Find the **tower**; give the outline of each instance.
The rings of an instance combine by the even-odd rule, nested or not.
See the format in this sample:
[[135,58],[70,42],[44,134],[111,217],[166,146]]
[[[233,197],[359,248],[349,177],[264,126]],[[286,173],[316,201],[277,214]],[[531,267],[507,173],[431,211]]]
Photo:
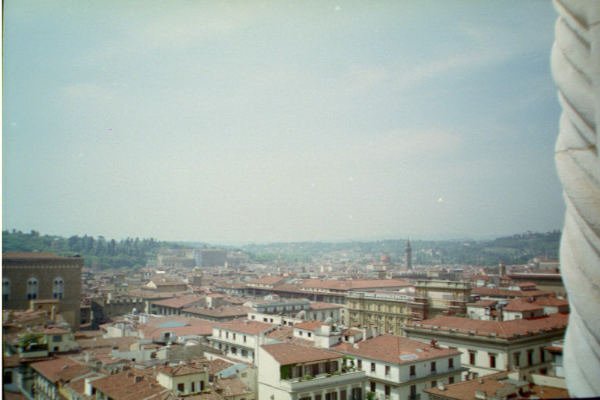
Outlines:
[[412,250],[410,242],[410,238],[409,240],[408,238],[405,250],[406,266],[407,270],[412,270]]

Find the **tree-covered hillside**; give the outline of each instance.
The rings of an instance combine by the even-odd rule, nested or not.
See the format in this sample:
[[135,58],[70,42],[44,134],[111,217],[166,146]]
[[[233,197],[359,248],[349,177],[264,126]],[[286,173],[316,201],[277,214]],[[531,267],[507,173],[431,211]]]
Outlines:
[[58,236],[42,235],[36,231],[25,233],[15,230],[9,231],[5,229],[2,233],[3,252],[29,252],[33,251],[44,252],[50,252],[66,256],[78,254],[83,257],[87,266],[103,268],[116,268],[145,266],[148,260],[153,259],[161,247],[175,247],[164,242],[159,242],[153,239],[129,238],[117,241],[113,239],[107,239],[102,236],[94,237],[85,235],[66,238]]

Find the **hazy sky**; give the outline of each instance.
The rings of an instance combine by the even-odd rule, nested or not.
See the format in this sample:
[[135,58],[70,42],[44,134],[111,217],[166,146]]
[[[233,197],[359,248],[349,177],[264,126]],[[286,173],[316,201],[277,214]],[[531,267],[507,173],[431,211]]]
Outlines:
[[564,208],[552,158],[560,111],[548,65],[555,15],[550,1],[391,1],[387,2],[205,1],[37,1],[7,0],[4,4],[3,189],[3,227],[62,235],[87,234],[118,238],[133,236],[229,243],[310,240],[477,237],[561,228]]

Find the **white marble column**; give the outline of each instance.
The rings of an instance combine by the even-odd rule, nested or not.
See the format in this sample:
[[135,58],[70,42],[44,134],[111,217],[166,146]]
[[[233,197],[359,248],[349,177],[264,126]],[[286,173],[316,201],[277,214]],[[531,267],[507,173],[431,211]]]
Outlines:
[[557,86],[562,112],[555,154],[557,170],[563,186],[566,212],[560,250],[560,259],[563,279],[568,293],[571,311],[564,349],[564,364],[567,383],[570,394],[575,397],[590,397],[600,395],[600,157],[598,151],[599,139],[600,107],[600,2],[584,0],[554,0],[554,5],[559,15],[555,26],[555,41],[552,52],[552,72]]

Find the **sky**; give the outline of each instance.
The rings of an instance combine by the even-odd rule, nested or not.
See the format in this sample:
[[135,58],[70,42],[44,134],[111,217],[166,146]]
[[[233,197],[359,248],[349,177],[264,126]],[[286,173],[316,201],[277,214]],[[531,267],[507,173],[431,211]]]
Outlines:
[[4,2],[3,129],[2,140],[3,228],[62,235],[102,235],[113,238],[136,237],[220,243],[402,239],[483,238],[529,231],[547,231],[562,228],[564,207],[553,159],[560,111],[549,63],[556,15],[549,1],[247,1],[38,1],[8,0]]

